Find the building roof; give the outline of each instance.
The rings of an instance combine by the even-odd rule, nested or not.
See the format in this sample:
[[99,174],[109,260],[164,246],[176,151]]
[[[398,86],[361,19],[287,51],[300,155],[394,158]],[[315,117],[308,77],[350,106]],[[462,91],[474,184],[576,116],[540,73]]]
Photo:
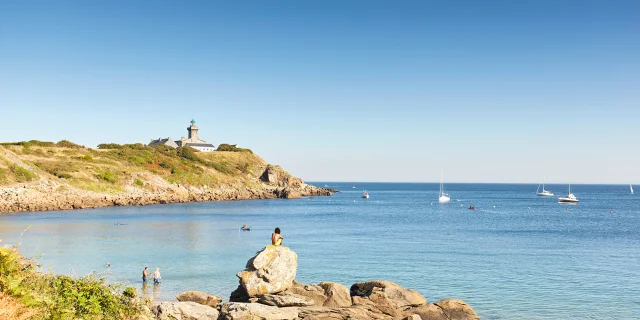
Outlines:
[[169,137],[164,139],[161,138],[153,140],[147,145],[151,146],[162,145],[167,145],[175,148],[178,145]]
[[207,143],[189,143],[189,142],[185,144],[185,146],[200,147],[209,147],[214,148],[214,145]]

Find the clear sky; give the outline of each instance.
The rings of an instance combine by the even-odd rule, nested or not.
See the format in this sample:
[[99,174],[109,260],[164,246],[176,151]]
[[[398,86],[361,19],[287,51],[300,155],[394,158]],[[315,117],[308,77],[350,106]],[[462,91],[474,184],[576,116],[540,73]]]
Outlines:
[[93,148],[100,142],[131,143],[169,136],[176,139],[185,134],[190,119],[196,119],[201,138],[214,144],[233,143],[252,149],[270,163],[279,164],[307,181],[438,181],[442,168],[448,182],[538,182],[544,174],[549,182],[640,183],[640,1],[323,1],[0,1],[0,141],[67,139]]

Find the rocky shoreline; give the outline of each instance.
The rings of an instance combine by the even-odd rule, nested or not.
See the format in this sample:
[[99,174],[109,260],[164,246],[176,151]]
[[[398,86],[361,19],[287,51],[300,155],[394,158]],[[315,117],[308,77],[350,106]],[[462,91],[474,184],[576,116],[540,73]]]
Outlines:
[[278,198],[293,199],[305,196],[331,196],[335,190],[326,189],[306,184],[300,179],[286,175],[282,169],[278,167],[268,166],[262,176],[250,186],[242,183],[218,185],[214,187],[204,186],[200,187],[172,184],[162,179],[150,176],[145,177],[147,181],[154,179],[153,188],[140,188],[130,185],[125,188],[124,192],[113,194],[100,193],[78,189],[51,179],[0,188],[0,213],[81,209],[111,206],[140,206],[144,205],[212,201],[271,199]]
[[294,281],[297,270],[297,254],[286,247],[266,246],[247,262],[246,269],[238,273],[240,285],[230,296],[229,302],[222,303],[222,298],[197,291],[190,291],[177,295],[177,302],[164,302],[154,305],[148,312],[149,317],[161,320],[185,320],[189,319],[226,320],[265,320],[288,319],[321,320],[362,320],[369,319],[390,320],[397,319],[420,320],[478,320],[478,316],[471,306],[459,299],[444,299],[430,304],[420,293],[389,281],[378,280],[356,283],[348,289],[343,285],[331,282],[323,282],[319,284],[304,284]]

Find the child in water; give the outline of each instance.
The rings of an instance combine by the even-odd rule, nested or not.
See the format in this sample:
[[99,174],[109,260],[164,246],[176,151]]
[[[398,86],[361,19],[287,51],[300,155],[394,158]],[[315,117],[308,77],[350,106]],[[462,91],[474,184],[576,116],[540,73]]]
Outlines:
[[159,268],[156,268],[156,269],[153,274],[154,284],[159,284],[161,281],[161,277],[160,273]]

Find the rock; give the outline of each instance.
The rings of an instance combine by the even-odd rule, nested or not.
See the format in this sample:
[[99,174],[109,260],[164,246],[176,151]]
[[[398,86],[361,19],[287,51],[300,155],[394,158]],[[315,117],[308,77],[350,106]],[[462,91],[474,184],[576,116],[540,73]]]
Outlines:
[[354,306],[346,308],[337,308],[312,306],[313,307],[303,307],[299,308],[299,318],[306,320],[368,320],[372,319],[381,320],[390,320],[395,318],[388,315],[372,312],[358,306]]
[[256,297],[268,294],[277,293],[285,290],[291,287],[295,278],[297,270],[297,254],[286,247],[269,245],[256,253],[247,263],[245,270],[238,273],[237,276],[240,280],[240,284],[244,289],[249,297]]
[[478,320],[480,319],[472,307],[468,306],[464,301],[457,299],[444,299],[436,302],[410,309],[406,312],[409,314],[418,314],[424,320]]
[[159,320],[217,320],[219,316],[219,312],[214,308],[194,302],[162,302],[155,308],[155,314]]
[[288,294],[294,294],[308,298],[314,301],[314,306],[337,307],[348,307],[352,305],[352,302],[349,290],[343,285],[331,282],[323,282],[317,285],[306,285],[294,281],[293,286],[284,292]]
[[404,318],[402,319],[405,320],[422,320],[421,316],[416,314],[413,314]]
[[299,295],[293,294],[281,294],[275,295],[271,294],[267,294],[260,297],[256,302],[272,306],[283,307],[308,306],[314,306],[314,300]]
[[351,286],[350,293],[352,297],[359,297],[373,301],[388,303],[393,307],[399,309],[418,306],[426,304],[426,299],[415,290],[407,289],[399,285],[389,281],[377,280],[358,283],[356,283]]
[[197,291],[187,291],[176,296],[177,300],[183,302],[187,302],[189,301],[198,303],[204,305],[210,306],[215,308],[222,300],[220,297],[214,296],[203,292]]
[[257,303],[244,303],[230,302],[222,305],[221,312],[221,319],[228,320],[277,320],[298,319],[298,308],[290,307],[279,308],[274,306],[269,306]]

